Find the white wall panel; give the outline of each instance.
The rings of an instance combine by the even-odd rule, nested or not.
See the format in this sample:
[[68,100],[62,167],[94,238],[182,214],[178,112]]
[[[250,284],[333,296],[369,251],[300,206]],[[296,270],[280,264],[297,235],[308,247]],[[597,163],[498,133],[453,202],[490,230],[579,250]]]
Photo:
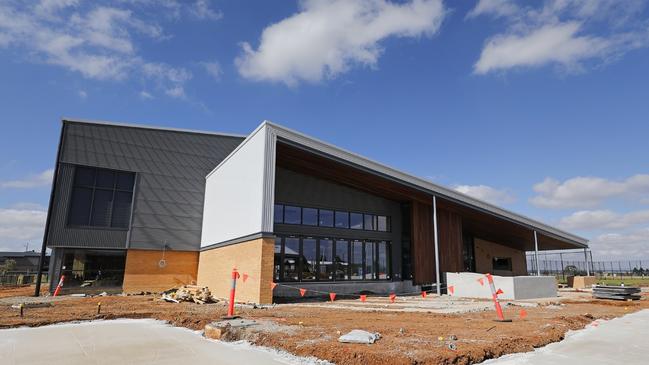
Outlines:
[[236,149],[218,166],[207,176],[201,242],[202,247],[262,232],[272,232],[272,193],[274,189],[275,147],[275,136],[266,125],[262,124]]

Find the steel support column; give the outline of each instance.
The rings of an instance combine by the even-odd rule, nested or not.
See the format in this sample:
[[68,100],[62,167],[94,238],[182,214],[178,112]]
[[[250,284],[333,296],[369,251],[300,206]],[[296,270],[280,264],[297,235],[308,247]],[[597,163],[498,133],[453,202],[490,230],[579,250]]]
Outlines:
[[586,276],[590,276],[590,268],[588,260],[588,252],[587,248],[584,248],[585,262],[586,272]]
[[437,214],[436,202],[436,198],[437,197],[433,196],[433,219],[434,239],[435,255],[436,277],[436,291],[438,296],[441,295],[440,280],[440,271],[438,237]]
[[535,260],[536,266],[537,276],[540,276],[540,270],[538,258],[538,244],[537,233],[535,229],[534,231],[534,235],[535,253]]

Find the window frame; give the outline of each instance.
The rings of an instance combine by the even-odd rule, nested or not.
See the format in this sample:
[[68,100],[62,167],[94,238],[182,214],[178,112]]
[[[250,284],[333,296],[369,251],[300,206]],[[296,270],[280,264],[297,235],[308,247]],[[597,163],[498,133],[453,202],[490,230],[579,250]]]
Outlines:
[[[317,227],[330,228],[342,230],[365,231],[369,232],[392,233],[392,220],[390,215],[372,213],[355,211],[343,209],[327,208],[323,208],[284,203],[274,203],[273,209],[281,209],[282,215],[280,220],[274,213],[273,224],[296,225],[310,227]],[[299,223],[286,222],[287,208],[297,208],[299,211]],[[316,216],[316,224],[304,224],[304,213],[305,209],[315,210]],[[321,223],[321,219],[323,210],[331,214],[332,221],[330,225],[325,225]],[[352,220],[352,215],[360,215],[361,222],[361,226],[357,228],[353,228],[351,224]],[[337,219],[342,215],[346,215],[346,226],[337,226]],[[379,229],[379,217],[384,217],[386,226],[384,231]],[[366,217],[371,219],[372,227],[366,228]]]
[[[137,184],[138,173],[131,171],[111,169],[93,166],[79,165],[74,165],[72,181],[69,190],[69,197],[67,202],[66,223],[67,228],[77,228],[96,230],[106,230],[129,231],[132,220],[133,208]],[[88,208],[86,224],[74,224],[70,222],[72,216],[70,216],[73,203],[73,196],[75,188],[86,189],[90,189],[91,191],[89,208]],[[110,210],[110,221],[108,226],[96,225],[92,225],[95,200],[95,194],[97,190],[106,191],[111,191]],[[127,193],[131,193],[128,222],[127,227],[119,227],[113,226],[116,196],[118,192]],[[110,171],[113,175],[113,188],[97,186],[97,176],[99,171]],[[93,181],[92,185],[80,184],[76,183],[77,175],[79,169],[93,170]],[[117,183],[119,174],[129,174],[133,176],[133,185],[131,189],[118,188]]]
[[[380,282],[393,281],[392,268],[392,241],[388,240],[356,239],[337,236],[319,236],[286,234],[288,235],[277,235],[276,239],[280,239],[280,253],[278,257],[280,263],[278,273],[278,282],[287,282],[291,283],[302,282],[306,283],[323,282],[350,282],[375,281]],[[315,240],[316,246],[316,256],[314,267],[316,274],[314,280],[304,280],[302,275],[303,271],[303,254],[304,250],[303,243],[304,239],[311,239]],[[286,247],[286,239],[297,239],[299,256],[296,262],[297,280],[286,280],[286,273],[284,269]],[[321,280],[320,275],[320,244],[321,240],[326,240],[331,242],[332,247],[331,256],[333,268],[332,280]],[[347,254],[347,266],[344,271],[348,279],[338,279],[336,276],[338,264],[335,260],[339,242],[345,242]],[[360,242],[361,256],[361,266],[363,274],[360,279],[352,279],[352,266],[354,262],[352,255],[352,247],[355,242]],[[386,278],[380,280],[378,271],[379,263],[378,246],[381,242],[385,243],[386,251]],[[370,279],[365,273],[367,256],[366,253],[366,246],[371,246],[373,251],[372,264],[373,272]]]

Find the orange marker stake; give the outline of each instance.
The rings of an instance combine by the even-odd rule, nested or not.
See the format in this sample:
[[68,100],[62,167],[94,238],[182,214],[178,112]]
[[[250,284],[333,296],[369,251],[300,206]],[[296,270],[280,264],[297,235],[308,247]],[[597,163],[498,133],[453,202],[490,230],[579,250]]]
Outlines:
[[231,276],[232,279],[229,299],[228,316],[230,317],[234,316],[234,306],[236,287],[236,282],[239,275],[236,268],[233,268],[233,270]]
[[55,298],[59,293],[60,291],[63,286],[65,277],[65,275],[62,275],[53,295]]
[[392,303],[394,303],[396,298],[396,294],[392,293],[389,296],[391,304]]
[[422,291],[421,294],[422,298],[426,298],[427,294],[426,291]]
[[334,301],[336,297],[336,293],[330,292],[332,293],[329,293],[330,300],[333,302]]
[[362,302],[366,302],[367,295],[360,295],[360,301]]
[[521,309],[519,313],[519,316],[521,320],[526,318],[527,316],[527,312],[523,309]]

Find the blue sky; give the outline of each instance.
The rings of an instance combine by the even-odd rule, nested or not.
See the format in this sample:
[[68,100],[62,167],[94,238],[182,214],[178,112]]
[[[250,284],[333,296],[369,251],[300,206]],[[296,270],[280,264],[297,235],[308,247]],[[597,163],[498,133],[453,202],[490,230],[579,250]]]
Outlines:
[[62,116],[246,134],[266,118],[374,159],[590,238],[596,257],[649,258],[649,182],[647,139],[649,135],[649,4],[645,1],[617,1],[597,0],[520,2],[497,0],[463,1],[419,0],[391,2],[384,0],[334,1],[113,1],[49,0],[29,2],[7,0],[0,3],[0,105],[3,113],[0,153],[0,250],[22,249],[27,241],[34,248],[40,242]]

